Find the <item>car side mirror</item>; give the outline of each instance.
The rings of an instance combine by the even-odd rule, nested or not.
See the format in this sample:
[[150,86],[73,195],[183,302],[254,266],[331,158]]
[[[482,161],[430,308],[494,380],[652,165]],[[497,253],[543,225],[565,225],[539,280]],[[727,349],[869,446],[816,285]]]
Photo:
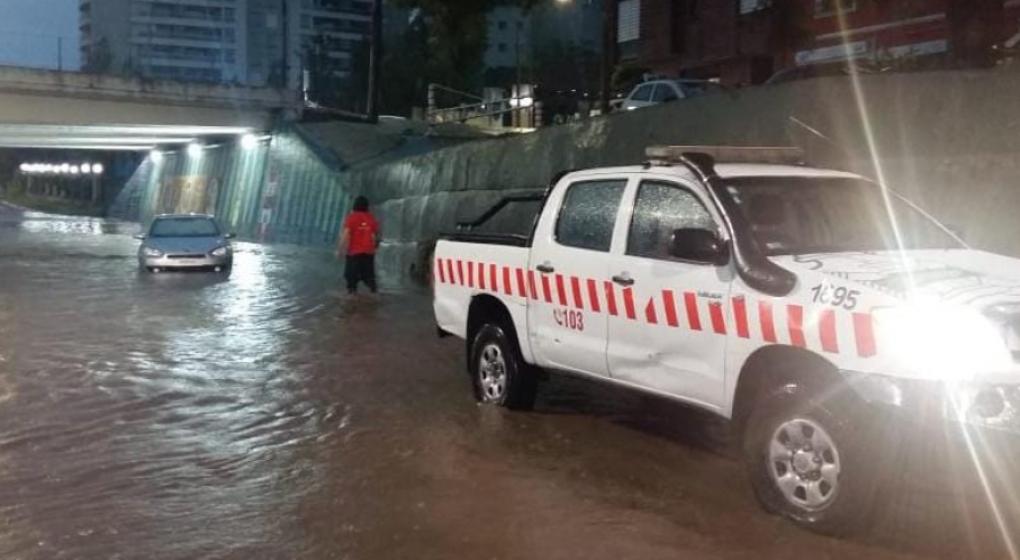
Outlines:
[[146,239],[146,235],[144,234],[137,234],[133,235],[133,238],[137,240],[143,241]]
[[719,266],[725,265],[729,260],[729,251],[728,246],[715,232],[706,229],[686,228],[674,230],[670,246],[670,256],[682,260]]

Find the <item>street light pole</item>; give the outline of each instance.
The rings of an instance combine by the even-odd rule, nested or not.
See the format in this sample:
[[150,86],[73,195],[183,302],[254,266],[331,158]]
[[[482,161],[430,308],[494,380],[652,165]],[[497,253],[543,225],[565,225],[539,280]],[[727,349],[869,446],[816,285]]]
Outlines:
[[370,60],[369,65],[367,112],[369,122],[374,123],[378,122],[379,113],[380,85],[383,49],[382,10],[382,0],[373,0],[372,8]]

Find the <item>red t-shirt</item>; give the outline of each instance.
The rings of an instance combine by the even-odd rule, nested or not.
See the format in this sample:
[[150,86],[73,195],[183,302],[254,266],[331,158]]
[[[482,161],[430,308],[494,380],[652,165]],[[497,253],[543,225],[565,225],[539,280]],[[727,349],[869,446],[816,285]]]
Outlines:
[[376,249],[375,238],[378,232],[378,224],[374,217],[368,212],[361,212],[355,211],[348,215],[345,221],[344,228],[348,231],[349,239],[347,253],[349,255],[374,254]]

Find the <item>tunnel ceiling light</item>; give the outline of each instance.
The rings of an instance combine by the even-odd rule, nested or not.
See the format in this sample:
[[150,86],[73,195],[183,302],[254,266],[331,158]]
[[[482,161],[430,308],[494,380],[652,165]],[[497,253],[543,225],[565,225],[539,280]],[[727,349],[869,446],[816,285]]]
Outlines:
[[258,144],[259,140],[255,135],[251,133],[246,133],[241,138],[241,145],[244,149],[248,150],[256,148]]
[[100,163],[91,163],[73,164],[65,162],[59,163],[23,162],[18,167],[19,171],[26,174],[61,175],[99,175],[103,173],[105,167]]

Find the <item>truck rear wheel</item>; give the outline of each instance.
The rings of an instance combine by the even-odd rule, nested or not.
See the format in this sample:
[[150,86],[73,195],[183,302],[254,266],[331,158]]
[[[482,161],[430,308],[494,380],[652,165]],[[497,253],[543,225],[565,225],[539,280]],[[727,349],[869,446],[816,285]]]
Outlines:
[[812,531],[833,535],[845,535],[857,532],[868,517],[875,499],[878,453],[871,453],[864,440],[871,431],[860,425],[851,425],[853,409],[842,397],[824,392],[813,392],[798,384],[791,384],[764,395],[749,418],[744,439],[744,457],[756,495],[766,509],[783,516]]
[[477,332],[471,345],[470,370],[476,399],[481,403],[507,407],[513,409],[529,409],[533,406],[537,390],[537,377],[531,367],[524,362],[516,342],[503,326],[489,323],[482,326]]

